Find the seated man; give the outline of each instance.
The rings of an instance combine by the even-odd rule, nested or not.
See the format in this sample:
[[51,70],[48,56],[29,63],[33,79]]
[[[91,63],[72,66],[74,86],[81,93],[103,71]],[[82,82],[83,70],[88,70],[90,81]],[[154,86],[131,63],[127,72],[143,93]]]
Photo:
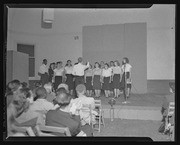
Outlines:
[[73,115],[69,112],[69,110],[71,106],[70,102],[71,100],[71,96],[68,94],[67,94],[65,89],[61,88],[57,90],[56,95],[56,100],[60,107],[55,110],[49,110],[46,116],[46,125],[51,126],[64,127],[68,127],[72,136],[74,136],[78,135],[81,131],[81,130],[85,132],[87,136],[92,136],[92,131],[91,133],[87,132],[86,133],[87,129],[83,130],[85,129],[81,126],[80,117],[81,116]]
[[48,113],[46,112],[54,108],[54,104],[46,100],[47,96],[47,93],[45,88],[41,87],[40,87],[36,89],[36,99],[30,107],[30,109],[35,111],[39,110],[40,111],[44,111],[46,113]]
[[[91,122],[91,123],[95,123],[95,115],[97,115],[97,113],[98,112],[94,111],[95,107],[95,103],[94,98],[85,96],[86,89],[85,85],[81,84],[79,84],[76,88],[77,93],[78,97],[78,98],[72,100],[71,102],[72,106],[71,108],[71,112],[76,114],[79,109],[79,114],[82,120],[81,121],[82,125],[84,125],[90,122],[88,121],[91,119],[92,119]],[[84,106],[82,105],[90,105],[92,110],[92,116],[91,116],[92,118],[90,118],[90,113],[86,112],[84,112],[80,109]]]

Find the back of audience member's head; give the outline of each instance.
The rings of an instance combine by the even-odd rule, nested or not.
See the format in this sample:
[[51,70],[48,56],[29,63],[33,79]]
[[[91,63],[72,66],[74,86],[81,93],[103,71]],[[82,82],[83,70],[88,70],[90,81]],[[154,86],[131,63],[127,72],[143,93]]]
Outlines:
[[71,98],[70,94],[68,94],[64,88],[60,88],[57,90],[56,97],[56,101],[58,105],[62,108],[64,108],[69,105],[72,98]]
[[22,88],[27,88],[28,86],[29,85],[25,82],[22,82],[21,84]]
[[46,89],[44,87],[40,87],[36,89],[35,92],[36,95],[35,100],[40,99],[46,99],[47,95]]
[[36,87],[34,88],[42,87],[42,83],[40,81],[36,81],[38,82],[35,82],[34,86]]
[[86,89],[85,85],[81,84],[79,84],[78,86],[77,84],[76,91],[78,95],[81,95],[79,94],[84,95],[86,91]]
[[83,61],[82,57],[79,57],[78,59],[78,63],[82,63]]
[[61,83],[58,87],[57,89],[62,88],[64,88],[65,89],[67,93],[69,93],[69,89],[67,84],[63,83]]

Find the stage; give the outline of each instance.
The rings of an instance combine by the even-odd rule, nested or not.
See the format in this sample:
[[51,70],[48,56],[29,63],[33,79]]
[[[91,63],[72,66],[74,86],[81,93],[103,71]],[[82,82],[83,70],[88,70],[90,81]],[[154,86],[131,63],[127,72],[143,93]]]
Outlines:
[[[116,98],[116,103],[114,106],[114,118],[125,119],[145,120],[154,120],[158,121],[162,119],[161,111],[161,107],[163,102],[164,95],[150,94],[131,94],[127,101],[130,103],[123,104],[122,102],[124,102],[124,98],[122,94],[119,98]],[[96,99],[100,99],[102,104],[102,108],[104,112],[104,118],[110,118],[110,106],[108,103],[108,102],[112,97],[107,98],[103,96],[99,97],[101,98],[94,98]]]

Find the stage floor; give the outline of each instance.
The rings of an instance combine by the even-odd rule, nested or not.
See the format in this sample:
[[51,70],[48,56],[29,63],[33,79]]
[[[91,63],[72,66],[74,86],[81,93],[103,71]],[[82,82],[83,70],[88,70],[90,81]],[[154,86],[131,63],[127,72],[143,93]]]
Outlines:
[[[127,101],[130,103],[125,104],[121,103],[124,102],[124,98],[122,94],[119,98],[116,98],[116,104],[112,107],[114,107],[114,118],[127,119],[149,120],[158,120],[158,121],[162,119],[161,108],[163,101],[164,97],[163,95],[147,94],[131,94]],[[103,96],[94,99],[100,99],[102,104],[102,108],[104,112],[104,118],[110,118],[110,106],[108,103],[108,102],[112,97],[107,98],[104,96]]]
[[[115,97],[116,101],[115,107],[116,105],[133,106],[137,106],[154,107],[161,107],[163,102],[164,96],[164,95],[148,94],[131,94],[129,98],[126,100],[131,103],[124,104],[121,102],[124,102],[124,97],[122,93],[121,96],[117,98],[116,99]],[[110,97],[106,98],[105,96],[102,96],[98,98],[94,97],[94,99],[100,99],[102,103],[102,105],[109,105],[108,102],[111,98],[112,98],[114,97]]]

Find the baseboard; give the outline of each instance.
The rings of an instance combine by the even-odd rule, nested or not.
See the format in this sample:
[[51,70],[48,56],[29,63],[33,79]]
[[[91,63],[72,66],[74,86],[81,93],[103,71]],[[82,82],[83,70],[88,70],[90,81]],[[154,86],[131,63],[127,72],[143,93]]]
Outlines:
[[147,80],[147,93],[163,94],[169,94],[169,82],[173,82],[176,80]]

